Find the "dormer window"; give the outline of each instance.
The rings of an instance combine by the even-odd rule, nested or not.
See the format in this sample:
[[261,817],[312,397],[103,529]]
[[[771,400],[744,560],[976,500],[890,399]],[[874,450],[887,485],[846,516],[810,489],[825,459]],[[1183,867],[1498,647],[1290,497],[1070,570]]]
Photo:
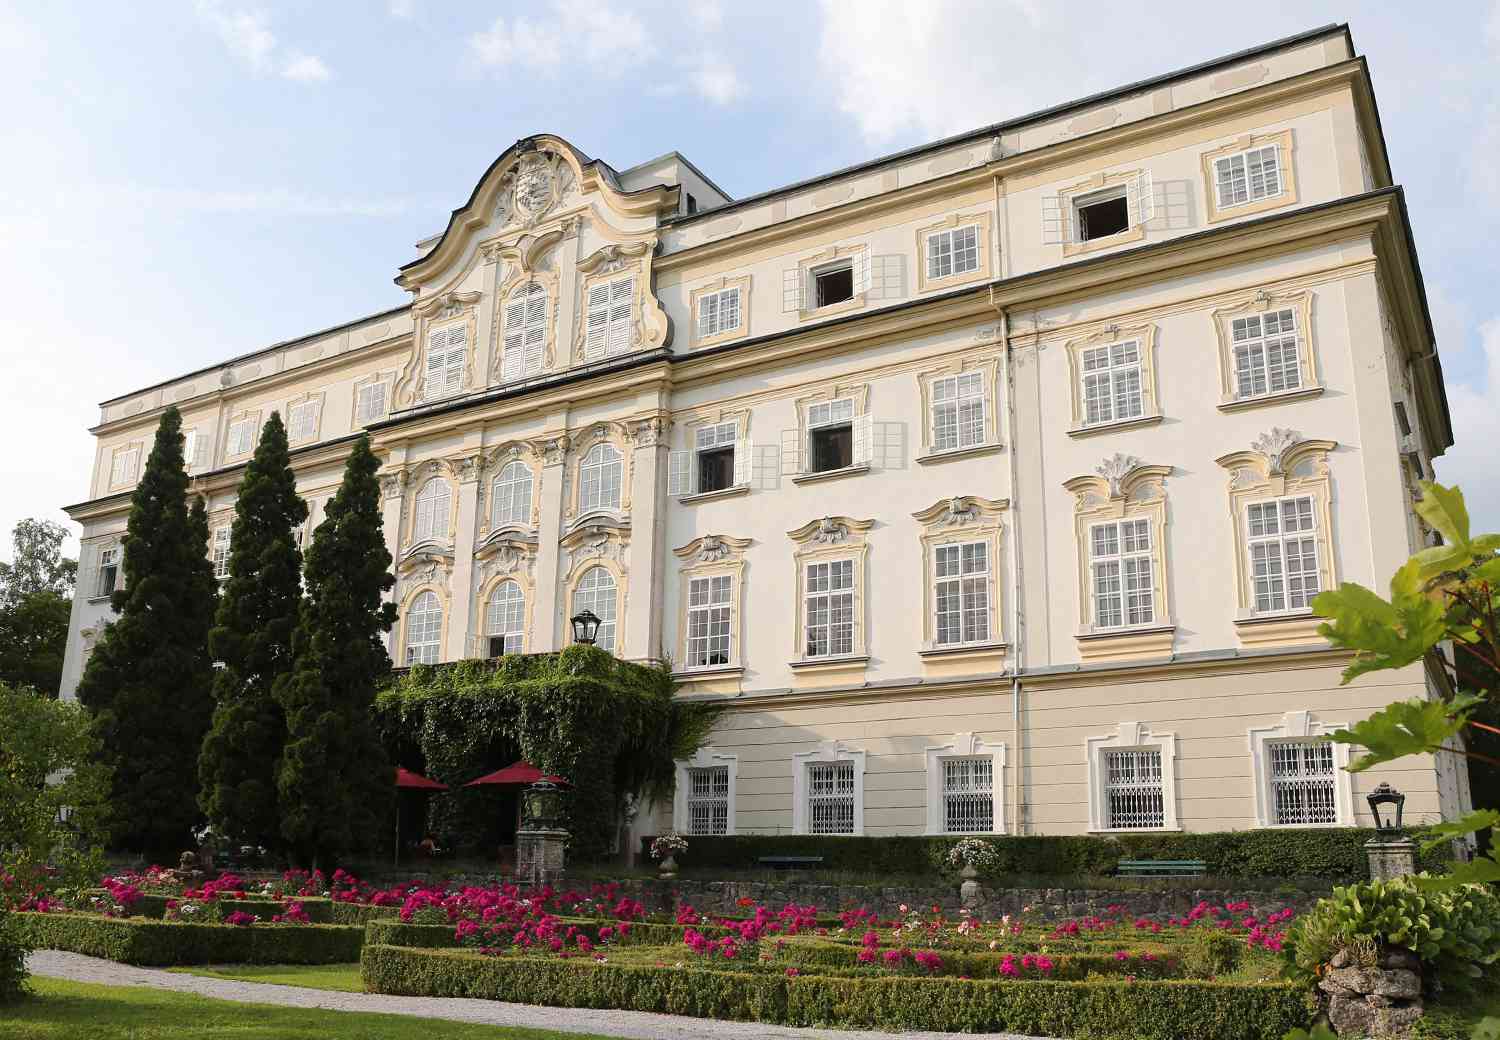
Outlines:
[[1131,224],[1126,190],[1123,185],[1079,197],[1074,199],[1075,219],[1079,241],[1085,242],[1117,234],[1127,230]]
[[502,381],[511,382],[537,375],[543,368],[547,329],[548,296],[544,287],[534,282],[514,290],[505,309],[505,325],[502,370]]
[[812,273],[815,307],[821,308],[851,300],[854,296],[854,273],[852,260],[842,260],[814,269]]
[[463,322],[431,331],[428,335],[425,369],[425,383],[424,398],[429,401],[441,399],[458,393],[462,386],[466,356],[467,336],[467,325]]
[[589,286],[586,335],[584,350],[584,361],[593,361],[627,352],[632,345],[634,276],[597,281]]

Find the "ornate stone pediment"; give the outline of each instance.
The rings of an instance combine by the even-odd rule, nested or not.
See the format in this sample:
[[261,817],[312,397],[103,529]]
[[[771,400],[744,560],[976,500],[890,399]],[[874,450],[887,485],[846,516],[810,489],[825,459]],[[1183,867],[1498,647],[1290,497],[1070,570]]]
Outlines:
[[674,554],[681,560],[698,563],[714,563],[738,558],[751,543],[753,539],[710,534],[701,537],[673,550]]
[[802,545],[837,545],[853,540],[862,540],[864,534],[874,526],[875,520],[856,520],[842,516],[829,516],[812,521],[795,530],[788,532],[788,536],[795,542]]
[[928,528],[957,527],[975,524],[998,517],[1008,506],[1008,500],[990,500],[974,496],[955,496],[938,502],[911,515]]
[[1217,463],[1230,471],[1230,488],[1234,489],[1269,481],[1282,486],[1290,479],[1326,477],[1328,470],[1327,455],[1337,447],[1337,442],[1331,440],[1303,439],[1299,431],[1274,427],[1253,441],[1250,450],[1231,453],[1216,459]]
[[1090,510],[1112,505],[1118,510],[1127,502],[1153,501],[1164,496],[1164,480],[1172,473],[1172,467],[1146,464],[1134,456],[1117,453],[1102,461],[1093,475],[1075,477],[1065,482],[1064,487],[1075,495],[1077,510]]

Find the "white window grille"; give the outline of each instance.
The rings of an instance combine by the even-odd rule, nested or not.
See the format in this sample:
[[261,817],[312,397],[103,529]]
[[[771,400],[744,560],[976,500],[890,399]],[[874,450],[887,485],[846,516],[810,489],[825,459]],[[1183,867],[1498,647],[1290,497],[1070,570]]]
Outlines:
[[120,556],[120,549],[117,545],[99,549],[97,583],[93,593],[97,597],[105,597],[110,595],[115,589],[118,579]]
[[936,545],[934,563],[935,641],[939,646],[984,641],[990,637],[989,612],[990,557],[988,542]]
[[994,759],[990,756],[950,757],[941,759],[943,812],[944,830],[949,833],[988,833],[994,830],[994,803],[993,796],[994,774]]
[[1112,829],[1151,829],[1165,826],[1165,809],[1161,753],[1160,749],[1131,749],[1127,750],[1104,750],[1102,755],[1105,778],[1104,790],[1107,828]]
[[1081,357],[1085,426],[1140,417],[1143,413],[1142,374],[1139,343],[1127,342],[1083,350]]
[[855,834],[855,771],[853,761],[815,762],[807,764],[807,801],[808,832],[814,834]]
[[623,470],[622,454],[611,444],[602,441],[589,451],[580,463],[580,478],[579,506],[581,512],[585,513],[597,510],[619,510],[621,506],[621,494]]
[[700,295],[698,299],[698,337],[702,339],[734,331],[741,325],[741,305],[740,290],[738,286]]
[[459,392],[462,387],[467,345],[467,323],[460,322],[444,328],[430,331],[428,335],[425,369],[424,400],[435,400],[454,395]]
[[417,494],[415,505],[413,538],[416,544],[446,541],[449,534],[451,502],[451,490],[447,481],[441,478],[432,478],[424,484]]
[[1106,628],[1147,624],[1154,620],[1154,590],[1150,520],[1142,518],[1093,525],[1090,543],[1095,627]]
[[383,418],[387,411],[387,384],[384,380],[363,385],[358,389],[356,401],[356,425],[362,426]]
[[504,581],[492,592],[487,605],[486,626],[491,645],[495,647],[498,640],[501,653],[512,654],[521,652],[523,644],[525,600],[520,586],[515,581]]
[[491,521],[496,528],[509,524],[528,525],[531,520],[531,508],[533,475],[527,464],[517,461],[506,464],[492,483]]
[[854,403],[852,398],[840,398],[834,400],[815,403],[809,406],[807,424],[810,429],[831,425],[843,424],[852,422],[854,414]]
[[253,450],[259,423],[257,417],[246,417],[230,423],[227,433],[226,444],[226,454],[230,456],[245,454]]
[[982,444],[985,439],[985,409],[983,375],[978,371],[935,379],[931,385],[932,401],[933,447],[935,451],[953,450]]
[[575,589],[573,607],[573,615],[589,610],[601,620],[596,636],[596,646],[612,653],[616,642],[616,610],[617,588],[613,575],[603,567],[595,566],[584,573]]
[[406,665],[419,664],[435,664],[439,661],[442,624],[442,606],[436,594],[430,591],[423,591],[413,602],[407,616],[405,661]]
[[320,409],[320,402],[315,399],[294,405],[289,408],[288,429],[288,438],[291,443],[299,443],[310,440],[316,436]]
[[846,559],[807,564],[806,571],[805,619],[805,655],[810,658],[852,654],[854,647],[854,560]]
[[939,232],[927,235],[927,277],[932,280],[979,270],[978,228],[976,224]]
[[732,578],[728,574],[691,579],[689,583],[687,658],[687,667],[708,667],[728,664],[730,659],[732,600]]
[[1279,158],[1279,148],[1275,145],[1268,145],[1214,160],[1218,209],[1223,209],[1281,195],[1283,189]]
[[1297,389],[1302,383],[1296,320],[1292,308],[1233,319],[1231,328],[1237,399],[1245,399]]
[[118,486],[134,482],[136,478],[139,465],[140,450],[138,446],[116,450],[112,458],[111,481],[111,486]]
[[1248,549],[1255,608],[1257,612],[1305,610],[1320,590],[1314,505],[1311,496],[1299,496],[1247,504]]
[[502,381],[511,382],[536,375],[542,371],[548,320],[548,296],[544,287],[534,282],[518,288],[512,293],[505,310],[505,323],[502,368]]
[[231,552],[231,542],[232,528],[228,526],[218,527],[214,532],[212,551],[213,572],[216,578],[223,579],[228,577]]
[[729,797],[729,772],[727,766],[687,768],[687,830],[690,835],[725,835],[728,829]]
[[634,297],[634,276],[592,283],[588,291],[587,321],[584,354],[586,362],[627,352],[632,344]]
[[1336,770],[1333,743],[1325,741],[1274,741],[1266,745],[1269,762],[1270,789],[1275,823],[1279,825],[1332,825],[1337,823],[1336,794]]

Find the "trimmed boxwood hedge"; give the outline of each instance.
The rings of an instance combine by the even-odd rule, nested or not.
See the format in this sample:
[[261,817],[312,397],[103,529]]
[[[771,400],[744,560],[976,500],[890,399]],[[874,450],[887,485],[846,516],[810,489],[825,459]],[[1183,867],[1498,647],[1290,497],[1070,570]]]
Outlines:
[[[402,923],[397,919],[370,921],[366,926],[366,944],[424,948],[452,948],[458,946],[453,925],[423,925]],[[661,923],[633,922],[621,942],[627,945],[673,945],[683,941],[685,926]],[[618,922],[594,918],[560,918],[564,926],[574,926],[597,943],[599,929],[606,925],[618,926]],[[721,934],[723,929],[700,925],[699,931],[710,936]]]
[[365,991],[388,994],[478,998],[554,1006],[634,1010],[776,1024],[976,1032],[1016,1032],[1034,1035],[1144,1038],[1156,1040],[1279,1040],[1289,1029],[1306,1025],[1312,1017],[1305,988],[1289,983],[1244,984],[1191,981],[992,981],[905,977],[848,978],[646,967],[540,957],[491,958],[465,952],[367,945],[361,957]]
[[255,925],[247,927],[217,924],[170,922],[136,918],[112,918],[80,913],[27,913],[14,914],[16,926],[34,948],[68,951],[134,965],[167,966],[213,963],[294,964],[348,963],[357,960],[364,942],[364,927],[346,925]]
[[455,927],[451,925],[427,925],[403,923],[399,919],[387,920],[372,920],[365,925],[365,944],[423,948],[452,948],[458,946],[455,936]]
[[[1134,975],[1140,978],[1171,978],[1180,976],[1180,956],[1159,946],[1151,949],[1156,960],[1147,961],[1137,956],[1121,961],[1113,953],[1091,952],[1050,952],[1048,958],[1055,964],[1051,978],[1062,981],[1083,979],[1091,975],[1125,976]],[[794,940],[781,944],[763,941],[760,949],[771,952],[776,963],[814,970],[858,968],[859,947],[842,943]],[[975,979],[994,978],[1006,954],[1019,957],[1018,951],[962,951],[936,950],[942,962],[941,974],[945,976],[965,975]]]
[[[1229,832],[985,837],[998,849],[998,863],[981,875],[992,880],[1008,875],[1097,876],[1112,874],[1121,859],[1203,860],[1210,876],[1259,878],[1314,877],[1335,882],[1368,878],[1368,859],[1364,846],[1374,832],[1363,828],[1319,828],[1311,829],[1259,829]],[[759,857],[774,855],[822,856],[821,869],[873,874],[910,875],[951,871],[945,857],[957,838],[914,836],[875,837],[798,835],[694,836],[681,862],[692,870],[757,870]],[[1444,849],[1424,854],[1418,866],[1433,870],[1452,857]],[[643,853],[648,854],[652,836],[642,838]],[[1420,842],[1422,829],[1414,828],[1411,835]]]
[[[225,915],[238,911],[255,915],[263,921],[286,911],[288,902],[299,901],[312,924],[361,924],[371,920],[395,918],[400,914],[398,906],[378,906],[337,901],[322,897],[290,897],[286,902],[265,898],[247,898],[243,899],[219,898],[215,902]],[[160,919],[165,915],[168,902],[176,897],[143,892],[128,910],[130,916]],[[103,888],[87,891],[90,896],[107,894]]]

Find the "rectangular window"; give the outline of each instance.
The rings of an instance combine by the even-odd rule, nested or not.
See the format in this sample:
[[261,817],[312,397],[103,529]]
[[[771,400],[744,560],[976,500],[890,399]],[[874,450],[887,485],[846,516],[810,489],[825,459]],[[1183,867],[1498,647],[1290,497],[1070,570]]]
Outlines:
[[692,835],[726,835],[729,807],[729,779],[727,766],[701,768],[691,768],[687,770],[688,793],[687,798],[688,833]]
[[1267,743],[1272,803],[1275,823],[1279,825],[1298,825],[1307,824],[1330,825],[1337,823],[1335,796],[1336,779],[1333,743],[1324,741],[1280,741]]
[[1219,210],[1277,196],[1283,191],[1279,163],[1279,151],[1277,145],[1269,145],[1214,160],[1215,178]]
[[975,542],[936,546],[934,561],[935,641],[939,646],[984,641],[989,638],[989,567],[988,542]]
[[849,761],[807,764],[809,834],[853,834],[855,810],[854,763]]
[[731,421],[697,429],[695,433],[695,457],[697,476],[697,493],[706,493],[727,489],[735,484],[735,459],[737,423]]
[[1305,610],[1320,590],[1313,500],[1309,495],[1248,504],[1247,514],[1249,561],[1256,612]]
[[97,584],[93,592],[96,597],[105,597],[110,595],[117,585],[120,557],[120,548],[116,545],[99,550]]
[[1296,389],[1302,385],[1295,311],[1286,309],[1234,319],[1231,326],[1236,380],[1236,398],[1243,399]]
[[462,388],[467,342],[467,323],[460,323],[429,332],[426,358],[424,400],[435,400],[457,394]]
[[823,472],[852,466],[854,454],[853,420],[854,416],[854,402],[850,397],[812,404],[809,408],[807,423],[811,463],[810,472]]
[[808,564],[806,570],[805,623],[805,655],[810,658],[852,654],[854,647],[854,560],[837,560]]
[[1081,353],[1083,399],[1085,426],[1140,417],[1143,413],[1142,372],[1139,345],[1134,341],[1088,349]]
[[135,482],[139,465],[140,450],[138,446],[124,449],[118,449],[113,453],[110,482],[111,486],[119,486]]
[[231,529],[228,525],[215,530],[212,549],[213,570],[216,578],[223,579],[228,577],[231,551]]
[[943,773],[942,786],[944,828],[947,833],[986,833],[994,831],[993,786],[993,758],[988,756],[940,759]]
[[385,416],[387,408],[387,382],[381,381],[363,385],[358,390],[356,404],[356,425],[362,426],[378,420]]
[[1108,829],[1146,829],[1163,827],[1165,823],[1163,781],[1160,749],[1136,749],[1132,750],[1105,750],[1102,755],[1105,774],[1105,793],[1106,821]]
[[932,280],[979,270],[978,233],[977,224],[963,227],[930,234],[927,238],[927,277]]
[[827,265],[813,270],[811,274],[813,284],[815,307],[820,308],[854,299],[854,277],[853,262],[846,260]]
[[246,454],[253,450],[258,429],[258,417],[246,417],[230,423],[227,433],[226,446],[226,455],[231,456]]
[[933,446],[935,451],[953,450],[982,444],[985,440],[985,409],[983,379],[981,372],[967,372],[958,375],[936,379],[931,385],[932,399]]
[[1090,548],[1096,627],[1103,628],[1148,624],[1154,620],[1154,591],[1150,521],[1143,518],[1095,525],[1091,529]]
[[698,302],[698,337],[704,339],[736,330],[740,324],[740,288],[734,287],[700,295]]
[[1110,236],[1128,230],[1130,223],[1129,206],[1126,189],[1122,187],[1116,187],[1078,197],[1072,201],[1078,240],[1084,242]]
[[687,661],[688,667],[709,667],[728,664],[730,659],[732,596],[732,579],[728,574],[709,577],[691,579],[689,583]]
[[626,352],[632,346],[634,282],[633,275],[595,283],[589,285],[585,351],[585,360],[592,361]]
[[294,405],[289,408],[288,437],[290,443],[299,443],[310,440],[316,436],[321,402],[317,400],[311,400]]

